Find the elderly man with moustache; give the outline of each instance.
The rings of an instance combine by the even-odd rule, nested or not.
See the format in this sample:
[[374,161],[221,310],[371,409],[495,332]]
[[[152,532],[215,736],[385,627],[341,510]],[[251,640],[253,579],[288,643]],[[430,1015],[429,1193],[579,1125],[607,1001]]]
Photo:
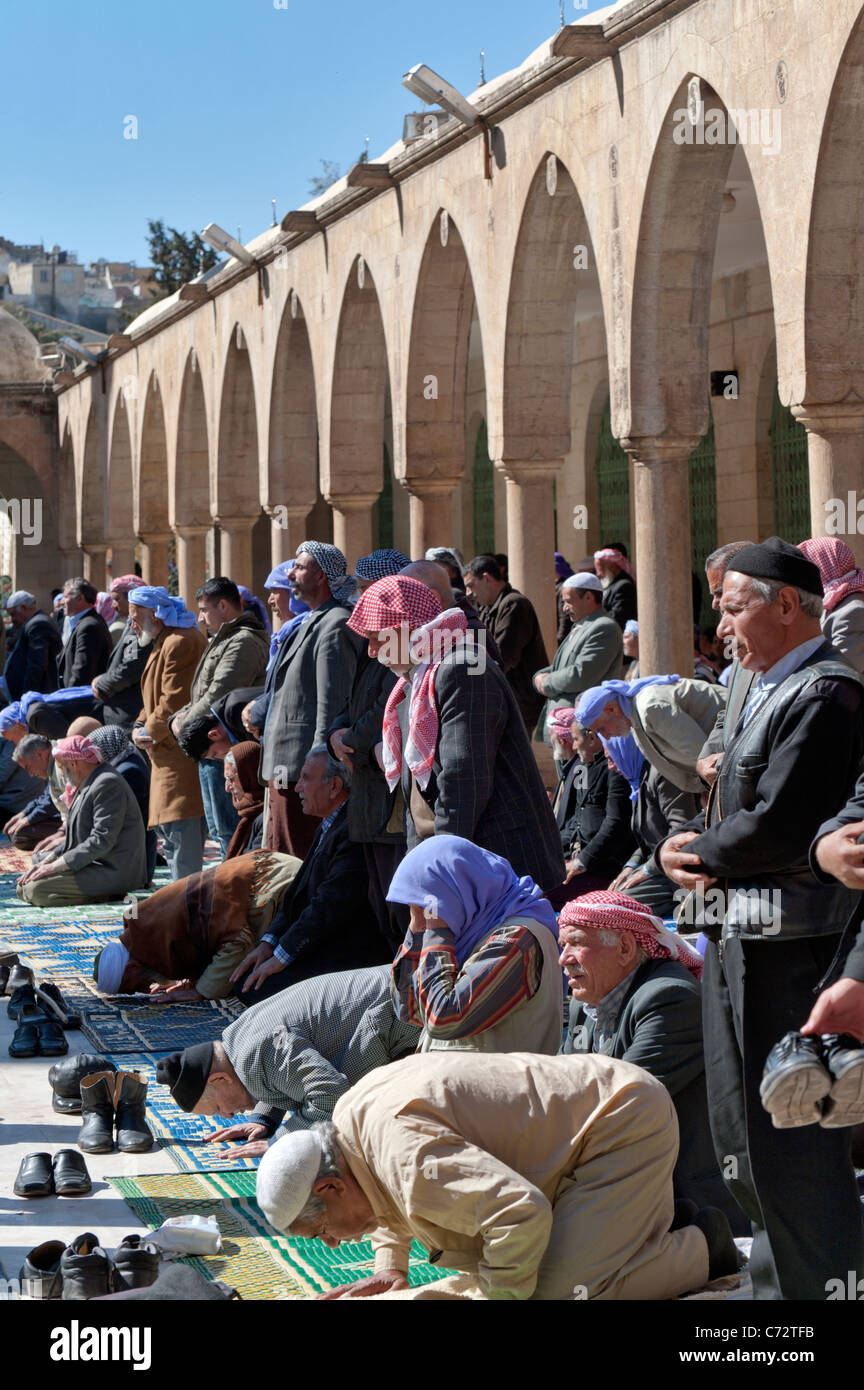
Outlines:
[[3,676],[10,701],[18,701],[25,692],[49,693],[58,687],[57,659],[62,646],[62,639],[56,624],[40,607],[34,595],[28,591],[18,590],[10,595],[5,605],[16,633],[16,641],[8,656],[3,672]]
[[602,1053],[639,1065],[665,1084],[675,1104],[680,1134],[680,1149],[673,1180],[676,1199],[694,1203],[694,1211],[709,1204],[724,1212],[735,1234],[749,1236],[749,1224],[724,1185],[714,1152],[709,1126],[701,1016],[702,958],[643,904],[618,892],[597,890],[565,905],[559,916],[560,961],[567,974],[572,1001],[563,1053]]
[[141,679],[143,708],[131,733],[134,745],[149,756],[152,768],[150,794],[149,827],[156,829],[163,841],[172,881],[201,871],[206,830],[196,765],[184,755],[170,729],[171,719],[189,699],[192,678],[206,643],[196,620],[180,598],[172,598],[164,587],[142,586],[129,592],[131,626],[141,646],[150,650]]
[[606,680],[621,677],[623,650],[621,630],[613,618],[604,613],[602,584],[598,576],[579,571],[564,581],[561,593],[564,610],[571,616],[573,626],[559,647],[551,665],[540,669],[534,676],[534,687],[546,699],[534,736],[549,744],[548,718],[554,707],[565,704],[575,705],[582,692]]
[[666,1087],[638,1067],[609,1057],[430,1052],[373,1071],[338,1100],[331,1122],[283,1137],[269,1149],[258,1170],[255,1195],[268,1220],[280,1231],[321,1240],[330,1247],[371,1234],[377,1268],[371,1277],[333,1291],[329,1296],[365,1296],[406,1287],[411,1238],[425,1245],[431,1261],[464,1272],[467,1296],[487,1300],[665,1299],[675,1297],[737,1268],[736,1250],[725,1217],[708,1207],[691,1224],[670,1232],[674,1211],[672,1175],[678,1151],[676,1114]]
[[[736,656],[733,660],[726,687],[728,692],[726,704],[718,713],[716,724],[700,753],[696,766],[698,774],[710,787],[715,781],[722,752],[730,740],[755,677],[755,672],[746,670]],[[743,541],[735,541],[722,546],[707,557],[705,564],[706,576],[714,610],[720,610],[724,577],[731,560],[751,543]]]
[[857,672],[839,659],[820,631],[822,584],[818,569],[795,547],[774,536],[733,556],[724,577],[719,635],[733,637],[741,666],[758,674],[723,758],[708,808],[691,826],[667,839],[657,852],[664,872],[695,895],[688,921],[708,935],[703,1000],[709,1107],[715,1150],[725,1163],[724,1177],[755,1228],[751,1267],[756,1298],[825,1300],[828,1281],[842,1271],[864,1274],[861,1210],[850,1155],[849,1131],[812,1125],[778,1129],[762,1106],[759,1088],[765,1059],[777,1040],[808,1017],[815,989],[836,956],[841,925],[854,906],[854,894],[835,882],[819,882],[807,858],[815,833],[852,791],[864,745],[864,686]]
[[125,625],[115,645],[105,672],[94,677],[91,684],[94,696],[102,703],[102,719],[105,724],[116,724],[130,731],[141,709],[141,676],[149,655],[148,650],[141,646],[131,624],[128,595],[132,590],[141,586],[141,577],[132,574],[117,577],[112,582],[109,591],[115,612]]

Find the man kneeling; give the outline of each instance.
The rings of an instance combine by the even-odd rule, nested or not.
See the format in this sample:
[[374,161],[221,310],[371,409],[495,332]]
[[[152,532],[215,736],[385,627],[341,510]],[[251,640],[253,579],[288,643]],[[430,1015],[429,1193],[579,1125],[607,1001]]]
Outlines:
[[413,1237],[426,1247],[433,1262],[471,1274],[480,1297],[492,1300],[670,1299],[737,1269],[736,1251],[726,1219],[712,1207],[701,1210],[692,1225],[670,1232],[674,1211],[672,1176],[678,1150],[678,1129],[673,1103],[664,1085],[630,1063],[595,1055],[552,1057],[524,1053],[476,1055],[423,1053],[369,1074],[337,1101],[332,1121],[280,1139],[263,1158],[257,1176],[257,1200],[272,1226],[284,1233],[323,1240],[330,1247],[374,1233],[376,1275],[333,1291],[359,1297],[407,1287],[408,1254]]

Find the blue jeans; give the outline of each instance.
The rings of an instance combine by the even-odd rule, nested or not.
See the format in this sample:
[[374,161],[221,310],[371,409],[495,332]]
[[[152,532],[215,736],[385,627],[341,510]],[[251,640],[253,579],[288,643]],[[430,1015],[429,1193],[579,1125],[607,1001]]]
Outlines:
[[214,759],[203,759],[198,765],[199,778],[206,820],[210,836],[220,844],[224,858],[230,841],[238,822],[238,816],[230,796],[225,789],[223,761]]
[[172,881],[202,871],[204,846],[206,837],[206,823],[203,817],[195,817],[161,824],[158,828]]

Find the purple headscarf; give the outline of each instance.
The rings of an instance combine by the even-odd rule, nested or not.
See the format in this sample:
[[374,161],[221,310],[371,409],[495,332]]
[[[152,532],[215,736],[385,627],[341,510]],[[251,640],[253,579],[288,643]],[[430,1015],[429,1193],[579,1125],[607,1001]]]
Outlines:
[[569,564],[560,552],[554,552],[554,556],[556,577],[560,579],[565,579],[571,576],[574,572]]
[[518,877],[506,860],[460,837],[442,834],[427,838],[408,853],[395,872],[387,896],[388,901],[428,908],[431,916],[440,918],[454,932],[456,961],[460,967],[493,929],[513,915],[526,916],[545,926],[557,937],[557,920],[554,910],[536,883],[528,876]]

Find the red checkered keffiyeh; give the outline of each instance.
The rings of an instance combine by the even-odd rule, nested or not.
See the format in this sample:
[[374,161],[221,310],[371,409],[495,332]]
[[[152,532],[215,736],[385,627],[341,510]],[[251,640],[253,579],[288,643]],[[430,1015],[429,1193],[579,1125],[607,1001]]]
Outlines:
[[666,928],[661,920],[652,914],[644,904],[624,894],[606,891],[595,891],[565,904],[559,916],[559,936],[567,942],[567,927],[597,928],[620,932],[629,931],[652,959],[674,959],[680,961],[697,980],[702,978],[703,960],[680,936]]
[[388,700],[383,719],[384,771],[389,788],[393,791],[400,778],[403,758],[402,737],[397,710],[410,689],[409,733],[404,753],[406,763],[422,789],[428,785],[438,736],[439,718],[435,701],[434,676],[441,659],[464,642],[467,620],[461,610],[454,608],[441,612],[438,595],[418,581],[402,576],[393,576],[375,582],[359,600],[348,623],[354,630],[362,633],[400,630],[409,637],[409,656],[417,666],[411,684],[404,677],[398,680]]
[[598,560],[607,560],[616,564],[628,574],[631,579],[636,579],[631,565],[628,559],[618,550],[611,548],[607,548],[594,552],[593,558],[595,562]]
[[[104,762],[103,753],[88,737],[80,735],[74,735],[56,741],[52,746],[52,755],[55,761],[66,762],[81,761],[96,764]],[[64,791],[60,796],[68,808],[77,793],[77,788],[67,781]]]
[[800,542],[798,547],[812,563],[817,564],[824,587],[823,608],[828,613],[851,593],[864,589],[864,569],[858,568],[855,556],[847,544],[835,537],[819,537]]

